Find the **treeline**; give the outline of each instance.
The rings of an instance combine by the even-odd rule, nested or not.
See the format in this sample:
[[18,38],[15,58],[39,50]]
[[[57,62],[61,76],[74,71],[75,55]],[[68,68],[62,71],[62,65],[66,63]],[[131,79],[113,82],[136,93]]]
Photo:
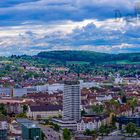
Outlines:
[[114,54],[101,53],[90,51],[51,51],[49,52],[43,52],[39,53],[36,57],[49,59],[63,61],[63,62],[68,61],[84,61],[94,63],[96,64],[101,63],[115,61],[125,61],[136,62],[140,62],[140,53],[130,53]]

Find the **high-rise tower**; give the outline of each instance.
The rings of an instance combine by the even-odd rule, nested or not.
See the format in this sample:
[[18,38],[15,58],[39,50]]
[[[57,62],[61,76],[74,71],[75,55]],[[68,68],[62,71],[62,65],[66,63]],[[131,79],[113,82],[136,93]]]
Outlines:
[[77,121],[80,120],[81,116],[80,107],[81,97],[80,86],[78,81],[67,81],[64,83],[64,87],[63,102],[63,120],[73,120]]

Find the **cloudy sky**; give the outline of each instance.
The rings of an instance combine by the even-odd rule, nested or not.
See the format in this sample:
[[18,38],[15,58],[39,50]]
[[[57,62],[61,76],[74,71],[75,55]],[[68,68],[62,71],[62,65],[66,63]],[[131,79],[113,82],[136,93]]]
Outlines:
[[102,52],[112,53],[133,52],[140,52],[140,0],[0,0],[0,55],[23,54],[27,54],[31,55],[36,54],[41,51],[62,50],[88,50]]

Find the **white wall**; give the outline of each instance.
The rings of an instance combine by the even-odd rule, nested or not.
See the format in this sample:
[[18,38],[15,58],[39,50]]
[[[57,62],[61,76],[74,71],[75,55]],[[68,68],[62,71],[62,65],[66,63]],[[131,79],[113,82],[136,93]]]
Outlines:
[[27,89],[23,88],[14,88],[13,91],[13,97],[22,97],[22,96],[27,94]]

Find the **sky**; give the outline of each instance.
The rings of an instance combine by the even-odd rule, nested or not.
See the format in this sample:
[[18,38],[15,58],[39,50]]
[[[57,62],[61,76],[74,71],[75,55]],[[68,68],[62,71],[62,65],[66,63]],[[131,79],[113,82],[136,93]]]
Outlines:
[[34,55],[42,51],[65,50],[84,50],[101,52],[110,53],[121,53],[140,52],[140,0],[0,0],[0,56],[19,55],[25,54],[30,55]]

